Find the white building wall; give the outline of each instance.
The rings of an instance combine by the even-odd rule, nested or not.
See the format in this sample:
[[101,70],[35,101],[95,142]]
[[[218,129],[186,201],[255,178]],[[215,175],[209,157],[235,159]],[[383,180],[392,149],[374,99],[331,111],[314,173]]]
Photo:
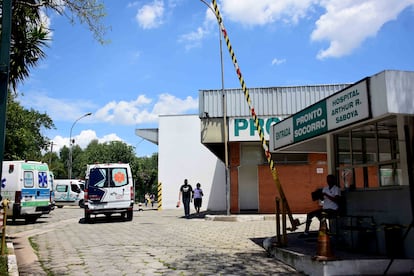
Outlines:
[[[200,120],[198,115],[170,115],[159,117],[159,140],[158,181],[162,183],[162,209],[171,209],[176,208],[176,204],[178,200],[179,189],[186,178],[194,189],[198,181],[204,193],[202,210],[221,211],[226,210],[225,177],[224,163],[222,162],[201,143],[200,131]],[[191,212],[195,212],[193,206],[191,206]]]
[[370,95],[372,114],[374,118],[389,114],[414,114],[414,102],[412,98],[414,94],[414,72],[410,71],[402,71],[386,70],[388,71],[383,71],[375,75],[370,78]]

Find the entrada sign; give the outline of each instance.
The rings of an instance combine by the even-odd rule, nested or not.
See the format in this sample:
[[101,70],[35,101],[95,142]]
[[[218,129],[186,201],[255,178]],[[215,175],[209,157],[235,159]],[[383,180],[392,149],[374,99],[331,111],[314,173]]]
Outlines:
[[270,139],[273,141],[273,151],[284,146],[326,133],[327,132],[370,117],[367,84],[366,79],[341,92],[339,92],[323,100],[272,126],[271,135]]
[[[254,120],[250,118],[229,118],[229,141],[260,141],[260,138]],[[269,138],[269,134],[271,129],[271,125],[280,122],[280,118],[276,117],[268,117],[266,118],[258,118],[259,124],[264,134],[265,139],[268,140]]]

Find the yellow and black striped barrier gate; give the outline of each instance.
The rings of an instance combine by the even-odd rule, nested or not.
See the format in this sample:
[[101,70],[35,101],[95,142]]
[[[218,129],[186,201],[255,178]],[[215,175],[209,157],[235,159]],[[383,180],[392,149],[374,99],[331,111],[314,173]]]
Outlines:
[[162,210],[162,183],[160,182],[159,181],[158,186],[157,192],[158,190],[157,197],[157,205],[158,203],[157,209],[158,211]]
[[291,226],[290,230],[294,231],[300,223],[297,219],[294,219],[289,206],[280,182],[277,171],[270,152],[266,141],[264,135],[262,127],[260,126],[259,119],[252,105],[251,99],[239,66],[229,39],[228,34],[224,26],[223,21],[218,8],[216,0],[212,0],[212,4],[223,36],[226,42],[228,49],[230,55],[240,83],[250,110],[251,115],[253,119],[262,144],[263,149],[268,162],[274,180],[283,204],[284,204],[288,215],[291,222]]

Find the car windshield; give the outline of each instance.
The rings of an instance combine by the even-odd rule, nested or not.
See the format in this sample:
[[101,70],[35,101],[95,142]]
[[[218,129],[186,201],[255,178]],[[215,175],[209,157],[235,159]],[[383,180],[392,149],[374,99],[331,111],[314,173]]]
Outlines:
[[89,179],[89,186],[101,188],[106,187],[118,187],[123,186],[128,184],[127,172],[126,168],[94,168],[90,170]]

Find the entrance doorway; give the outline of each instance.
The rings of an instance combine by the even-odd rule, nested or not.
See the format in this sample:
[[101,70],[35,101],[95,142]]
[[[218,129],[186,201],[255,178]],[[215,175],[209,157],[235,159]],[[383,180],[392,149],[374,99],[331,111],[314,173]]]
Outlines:
[[258,212],[258,174],[257,165],[243,165],[238,168],[239,196],[239,204],[240,212]]

